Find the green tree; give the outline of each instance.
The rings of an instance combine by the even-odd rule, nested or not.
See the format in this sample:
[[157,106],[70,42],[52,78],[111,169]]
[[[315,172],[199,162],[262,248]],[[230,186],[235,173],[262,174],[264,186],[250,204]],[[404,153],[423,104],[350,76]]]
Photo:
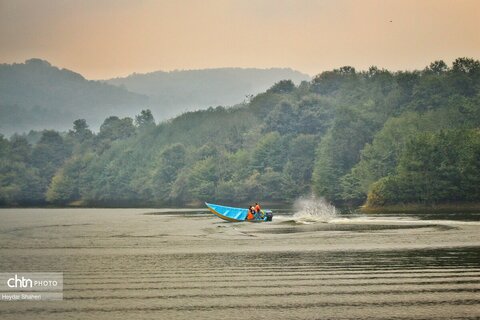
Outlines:
[[49,202],[64,205],[76,200],[80,200],[82,197],[81,190],[86,187],[85,175],[87,167],[94,158],[93,154],[87,154],[79,156],[75,156],[66,161],[64,165],[53,177],[46,193],[46,200]]
[[146,110],[142,110],[140,114],[135,117],[135,123],[137,127],[142,128],[150,128],[155,126],[155,121],[153,116],[151,110],[147,109]]
[[88,125],[85,119],[78,119],[73,122],[73,130],[69,130],[69,136],[73,137],[76,140],[80,143],[85,142],[83,141],[90,140],[93,136],[93,134]]
[[281,171],[286,160],[282,138],[278,132],[271,132],[262,137],[258,142],[253,152],[251,163],[251,168],[260,172],[264,172],[267,168],[271,168],[275,171]]
[[295,90],[295,84],[290,80],[281,80],[273,85],[270,89],[267,90],[267,92],[278,93],[290,93]]
[[208,158],[198,162],[192,167],[188,178],[189,180],[189,189],[191,190],[192,200],[205,201],[214,197],[216,185],[218,181],[218,178],[216,174],[216,168],[215,163],[213,158]]
[[373,136],[376,124],[370,119],[357,111],[350,108],[339,108],[333,126],[320,143],[317,152],[316,163],[314,169],[314,189],[319,195],[323,196],[332,201],[341,199],[342,190],[340,181],[341,177],[348,173],[352,168],[360,159],[360,153],[366,143],[369,143]]
[[267,116],[265,122],[265,126],[266,132],[276,131],[282,135],[294,132],[297,127],[298,119],[297,113],[293,106],[288,102],[284,101],[276,106]]
[[168,202],[171,197],[170,195],[173,183],[175,182],[181,169],[185,166],[186,160],[186,148],[181,144],[174,144],[169,146],[160,153],[156,167],[152,177],[152,187],[155,198],[164,202]]
[[128,117],[121,119],[115,116],[111,116],[104,121],[100,128],[100,131],[97,137],[102,140],[108,140],[113,141],[115,140],[126,139],[134,135],[135,131],[132,119]]
[[438,75],[443,74],[448,71],[448,67],[446,63],[442,60],[438,60],[433,62],[425,69],[426,74],[427,73],[432,73]]
[[31,160],[32,151],[32,147],[25,137],[17,135],[14,135],[10,140],[10,146],[9,155],[12,161],[19,162],[29,163]]
[[290,141],[288,148],[288,160],[283,170],[281,186],[283,197],[289,199],[294,199],[299,196],[311,193],[310,189],[315,155],[315,150],[317,145],[317,141],[315,135],[300,135]]
[[59,133],[51,130],[48,130],[43,132],[39,142],[34,146],[32,153],[32,163],[33,167],[37,168],[42,182],[42,188],[45,192],[51,180],[55,173],[69,157],[71,153],[71,146],[67,145]]

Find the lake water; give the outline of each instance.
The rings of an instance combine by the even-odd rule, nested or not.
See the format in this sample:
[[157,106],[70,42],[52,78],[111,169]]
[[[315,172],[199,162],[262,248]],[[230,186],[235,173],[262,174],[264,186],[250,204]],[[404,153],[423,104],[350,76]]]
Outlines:
[[480,319],[480,214],[411,215],[331,215],[326,217],[295,215],[287,210],[280,211],[272,223],[231,223],[223,221],[203,209],[0,209],[0,272],[64,272],[64,297],[62,301],[0,302],[0,319],[257,319]]

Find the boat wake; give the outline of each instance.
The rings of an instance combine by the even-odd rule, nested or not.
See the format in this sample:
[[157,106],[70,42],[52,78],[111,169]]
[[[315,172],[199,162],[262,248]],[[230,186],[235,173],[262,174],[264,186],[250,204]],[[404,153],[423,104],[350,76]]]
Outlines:
[[322,222],[324,223],[329,222],[333,219],[338,217],[336,208],[325,200],[324,198],[318,198],[314,196],[310,196],[308,197],[302,197],[296,200],[294,204],[295,212],[293,215],[293,221],[300,224],[309,224]]

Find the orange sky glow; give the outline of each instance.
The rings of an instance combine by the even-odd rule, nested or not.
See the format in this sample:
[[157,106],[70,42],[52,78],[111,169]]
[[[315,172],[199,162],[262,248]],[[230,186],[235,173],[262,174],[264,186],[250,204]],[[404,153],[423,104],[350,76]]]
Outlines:
[[480,58],[480,0],[313,0],[170,0],[83,0],[0,0],[0,63],[20,62],[33,57],[45,59],[57,66],[74,70],[89,79],[101,79],[159,70],[192,69],[223,67],[290,67],[311,75],[349,64],[362,71],[373,65],[393,70],[421,69],[434,60],[443,59],[448,63],[458,57]]

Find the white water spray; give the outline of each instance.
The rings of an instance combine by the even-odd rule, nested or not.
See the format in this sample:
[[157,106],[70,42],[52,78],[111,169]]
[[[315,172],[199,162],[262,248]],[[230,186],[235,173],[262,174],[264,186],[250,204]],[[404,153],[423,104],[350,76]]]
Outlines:
[[336,208],[323,198],[318,198],[313,195],[306,197],[302,197],[296,200],[294,204],[295,212],[293,217],[296,222],[301,223],[330,222],[329,221],[337,217],[337,212]]

